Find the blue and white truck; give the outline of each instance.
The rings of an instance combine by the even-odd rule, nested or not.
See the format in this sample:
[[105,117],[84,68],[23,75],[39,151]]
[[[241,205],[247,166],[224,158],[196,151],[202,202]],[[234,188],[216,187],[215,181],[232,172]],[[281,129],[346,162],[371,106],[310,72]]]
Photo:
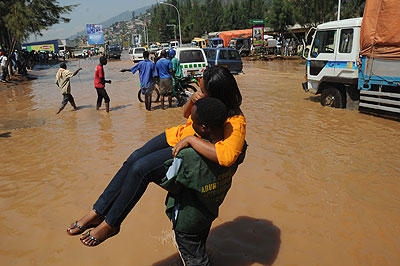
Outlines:
[[324,106],[357,110],[388,112],[393,115],[400,116],[400,8],[391,8],[388,2],[396,2],[393,0],[367,0],[363,18],[356,18],[329,22],[319,25],[315,31],[307,59],[306,82],[302,83],[304,91],[316,94],[321,94],[320,102]]

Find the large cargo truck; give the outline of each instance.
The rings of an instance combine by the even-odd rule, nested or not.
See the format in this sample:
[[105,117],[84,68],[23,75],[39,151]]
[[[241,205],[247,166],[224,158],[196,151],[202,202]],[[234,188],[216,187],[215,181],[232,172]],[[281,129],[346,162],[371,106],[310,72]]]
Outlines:
[[323,106],[360,110],[389,112],[397,117],[400,113],[400,10],[396,4],[396,0],[367,0],[363,18],[358,18],[329,22],[320,25],[316,28],[307,60],[306,81],[302,84],[305,91],[321,95],[320,101]]

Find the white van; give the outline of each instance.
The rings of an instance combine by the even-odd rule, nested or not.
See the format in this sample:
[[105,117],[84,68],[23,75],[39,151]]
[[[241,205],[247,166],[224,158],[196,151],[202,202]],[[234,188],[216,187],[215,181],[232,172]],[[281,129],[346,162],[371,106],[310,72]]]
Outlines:
[[177,41],[171,41],[169,45],[170,45],[170,47],[174,49],[178,47],[179,47],[179,42]]
[[207,66],[207,58],[203,50],[203,49],[195,47],[186,47],[184,48],[176,48],[176,57],[179,59],[183,74],[184,77],[191,75],[191,76],[196,75],[202,75]]
[[162,51],[163,50],[167,50],[170,49],[170,44],[168,43],[162,43],[161,46]]
[[136,48],[131,48],[129,54],[131,61],[135,63],[140,61],[144,59],[143,56],[143,52],[147,51],[146,50],[146,48],[142,47],[134,47]]

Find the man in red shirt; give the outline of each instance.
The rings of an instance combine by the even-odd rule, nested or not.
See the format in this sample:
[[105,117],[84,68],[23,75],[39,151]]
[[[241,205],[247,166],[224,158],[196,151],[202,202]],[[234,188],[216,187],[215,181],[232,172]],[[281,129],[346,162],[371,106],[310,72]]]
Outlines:
[[107,60],[106,57],[102,56],[99,61],[100,61],[99,65],[96,66],[95,74],[94,85],[96,89],[98,97],[97,99],[96,110],[100,110],[99,109],[102,103],[103,97],[105,104],[107,114],[109,111],[109,105],[110,99],[105,89],[105,83],[107,83],[111,84],[111,80],[105,80],[104,70],[103,66],[107,64]]

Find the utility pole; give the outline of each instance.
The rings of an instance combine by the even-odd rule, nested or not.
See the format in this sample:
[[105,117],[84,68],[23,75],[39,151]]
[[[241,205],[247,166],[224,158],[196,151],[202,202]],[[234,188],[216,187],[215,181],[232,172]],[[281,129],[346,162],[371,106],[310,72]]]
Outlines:
[[176,9],[178,17],[179,29],[179,37],[180,39],[179,44],[181,45],[179,45],[181,48],[182,44],[182,39],[181,30],[180,15],[179,11],[177,7],[169,3],[164,2],[160,2],[160,4],[162,4],[171,6]]
[[144,24],[143,27],[144,25],[143,32],[144,42],[148,47],[148,33],[146,23],[144,20]]
[[341,4],[341,0],[338,0],[338,15],[337,20],[340,20],[340,14]]

